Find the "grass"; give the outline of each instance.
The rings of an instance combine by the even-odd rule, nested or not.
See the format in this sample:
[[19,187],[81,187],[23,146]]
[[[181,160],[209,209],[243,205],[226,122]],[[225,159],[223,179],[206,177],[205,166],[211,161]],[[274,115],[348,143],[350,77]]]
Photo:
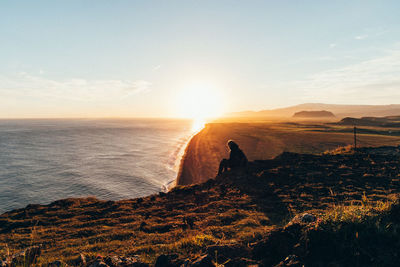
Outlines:
[[329,262],[341,265],[352,266],[397,266],[400,260],[398,253],[400,246],[400,221],[398,220],[400,213],[399,197],[386,201],[381,201],[375,202],[365,199],[361,205],[345,206],[337,206],[323,214],[315,223],[311,225],[304,232],[304,237],[307,241],[308,250],[308,254],[303,261],[315,264],[317,262]]
[[354,146],[352,145],[347,145],[345,146],[340,146],[334,149],[325,151],[321,154],[330,155],[347,154],[353,154],[354,152]]
[[379,216],[391,210],[393,206],[399,205],[399,201],[396,197],[392,200],[374,202],[368,199],[368,197],[364,194],[360,205],[353,205],[349,206],[341,205],[335,206],[333,209],[329,210],[321,215],[322,223],[334,225],[340,223],[365,223],[366,221]]

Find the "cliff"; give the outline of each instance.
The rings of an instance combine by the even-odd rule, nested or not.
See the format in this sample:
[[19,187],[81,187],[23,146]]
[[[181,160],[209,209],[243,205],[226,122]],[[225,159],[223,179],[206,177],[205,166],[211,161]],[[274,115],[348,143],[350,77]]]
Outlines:
[[[228,266],[244,266],[257,264],[261,266],[317,266],[321,265],[374,266],[395,266],[400,262],[399,248],[400,207],[397,203],[399,189],[400,153],[397,147],[360,149],[357,153],[313,155],[309,154],[284,153],[273,159],[252,161],[248,172],[229,172],[199,184],[187,186],[178,186],[169,192],[136,199],[117,201],[102,201],[94,198],[58,200],[48,205],[32,205],[0,215],[0,255],[22,265],[30,262],[37,265],[50,263],[86,266],[146,266],[154,264],[158,266],[213,266],[224,263]],[[33,257],[12,257],[27,247],[26,254]],[[40,253],[34,250],[32,246],[40,247]]]

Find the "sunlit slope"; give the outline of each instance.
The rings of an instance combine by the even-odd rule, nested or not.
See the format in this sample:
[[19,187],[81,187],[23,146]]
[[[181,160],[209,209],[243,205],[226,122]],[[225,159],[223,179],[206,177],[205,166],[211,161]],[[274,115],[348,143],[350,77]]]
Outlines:
[[[212,123],[207,125],[204,129],[193,138],[189,144],[182,162],[180,171],[177,183],[183,185],[202,182],[212,177],[215,177],[220,160],[229,156],[229,152],[226,146],[226,142],[230,139],[235,140],[246,154],[250,160],[265,159],[269,159],[274,157],[285,151],[289,152],[306,153],[319,153],[339,147],[353,144],[353,135],[351,127],[342,127],[330,125],[320,124],[272,123]],[[371,146],[396,145],[400,144],[400,138],[397,136],[392,136],[387,132],[380,128],[381,134],[359,134],[357,143],[361,146]]]

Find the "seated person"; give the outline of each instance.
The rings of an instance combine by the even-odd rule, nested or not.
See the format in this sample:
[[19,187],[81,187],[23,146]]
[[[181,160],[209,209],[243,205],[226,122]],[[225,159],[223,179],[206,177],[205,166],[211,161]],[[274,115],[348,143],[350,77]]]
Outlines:
[[218,175],[230,169],[246,168],[248,162],[247,158],[243,152],[235,142],[231,140],[229,140],[227,144],[230,149],[230,155],[229,159],[223,159],[220,163],[218,173]]

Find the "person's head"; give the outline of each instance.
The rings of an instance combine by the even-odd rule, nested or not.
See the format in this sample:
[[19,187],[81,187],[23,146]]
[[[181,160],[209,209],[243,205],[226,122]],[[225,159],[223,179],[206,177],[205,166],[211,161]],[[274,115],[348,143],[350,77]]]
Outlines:
[[235,150],[239,148],[239,147],[233,140],[229,140],[227,143],[227,145],[231,150]]

